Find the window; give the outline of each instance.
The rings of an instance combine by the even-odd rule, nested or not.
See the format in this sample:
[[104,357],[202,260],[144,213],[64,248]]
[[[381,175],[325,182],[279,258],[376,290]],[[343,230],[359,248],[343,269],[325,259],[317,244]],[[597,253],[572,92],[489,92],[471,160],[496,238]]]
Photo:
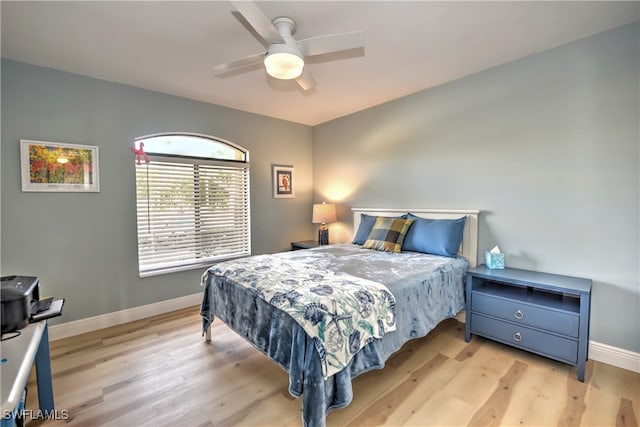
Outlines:
[[208,266],[217,261],[250,255],[249,162],[249,151],[227,141],[203,135],[171,133],[136,138],[136,146],[144,145],[144,151],[148,156],[150,163],[136,164],[136,188],[139,272],[141,277]]

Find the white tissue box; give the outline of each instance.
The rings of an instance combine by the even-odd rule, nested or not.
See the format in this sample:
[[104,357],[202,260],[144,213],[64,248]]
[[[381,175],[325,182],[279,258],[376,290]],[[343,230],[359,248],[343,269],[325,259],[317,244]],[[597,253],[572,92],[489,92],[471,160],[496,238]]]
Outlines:
[[493,269],[505,269],[505,258],[503,253],[492,253],[486,250],[485,255],[485,263],[488,268]]

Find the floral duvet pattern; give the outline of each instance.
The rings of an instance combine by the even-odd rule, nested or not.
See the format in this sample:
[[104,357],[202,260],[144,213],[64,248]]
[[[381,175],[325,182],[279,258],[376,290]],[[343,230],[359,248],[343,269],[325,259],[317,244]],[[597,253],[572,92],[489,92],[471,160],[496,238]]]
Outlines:
[[249,290],[256,296],[290,315],[312,339],[321,361],[324,379],[345,368],[356,353],[369,343],[396,329],[395,298],[385,286],[376,282],[344,273],[335,272],[294,260],[278,258],[268,254],[216,264],[208,270],[209,274],[227,279]]

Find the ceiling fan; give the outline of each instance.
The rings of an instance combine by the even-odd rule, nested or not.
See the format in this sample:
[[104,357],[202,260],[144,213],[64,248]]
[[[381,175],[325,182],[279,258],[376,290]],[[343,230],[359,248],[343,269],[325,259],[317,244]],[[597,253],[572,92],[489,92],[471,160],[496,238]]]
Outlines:
[[267,51],[242,58],[213,68],[214,75],[220,76],[228,72],[263,62],[267,72],[272,77],[286,80],[295,79],[299,86],[305,91],[313,88],[316,84],[304,61],[305,57],[319,55],[351,49],[364,47],[364,32],[354,32],[334,34],[297,40],[293,36],[296,30],[296,23],[293,18],[281,16],[270,21],[252,1],[230,1],[237,10],[241,14],[257,33],[268,45]]

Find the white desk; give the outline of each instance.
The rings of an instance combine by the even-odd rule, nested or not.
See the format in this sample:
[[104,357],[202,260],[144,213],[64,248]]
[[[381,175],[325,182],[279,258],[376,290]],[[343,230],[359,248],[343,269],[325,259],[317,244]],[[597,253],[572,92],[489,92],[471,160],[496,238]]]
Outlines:
[[11,425],[5,422],[13,423],[12,419],[3,418],[15,409],[19,403],[29,377],[31,369],[35,360],[39,403],[40,411],[54,411],[54,405],[47,321],[45,320],[33,323],[20,330],[20,336],[0,342],[0,350],[1,408],[2,426]]

